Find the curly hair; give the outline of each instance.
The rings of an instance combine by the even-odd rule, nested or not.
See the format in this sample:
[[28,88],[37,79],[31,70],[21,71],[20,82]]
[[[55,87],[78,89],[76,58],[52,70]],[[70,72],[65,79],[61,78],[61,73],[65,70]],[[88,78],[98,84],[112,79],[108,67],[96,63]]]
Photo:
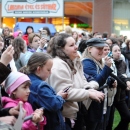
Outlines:
[[73,73],[76,73],[76,69],[74,68],[74,64],[72,60],[67,55],[63,50],[63,49],[67,43],[66,40],[68,37],[73,37],[71,36],[70,35],[65,33],[63,33],[59,34],[59,35],[54,37],[51,41],[49,52],[50,55],[51,53],[52,57],[56,57],[57,56],[67,63],[71,69],[73,71],[75,72]]
[[20,37],[16,37],[18,38],[15,38],[12,44],[12,45],[14,48],[14,56],[13,54],[14,60],[16,60],[20,57],[20,53],[23,52],[24,52],[25,47],[25,43],[23,39]]

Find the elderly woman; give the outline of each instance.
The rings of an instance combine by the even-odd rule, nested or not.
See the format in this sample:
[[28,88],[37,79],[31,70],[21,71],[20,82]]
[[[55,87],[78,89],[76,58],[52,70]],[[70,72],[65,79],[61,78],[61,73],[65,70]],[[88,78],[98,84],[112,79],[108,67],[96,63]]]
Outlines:
[[[71,129],[76,130],[82,129],[77,126],[78,121],[77,117],[77,113],[79,110],[78,104],[77,102],[81,101],[85,101],[90,98],[91,99],[101,102],[103,100],[104,96],[104,94],[93,89],[99,88],[97,82],[93,81],[92,81],[88,83],[85,78],[83,72],[82,66],[77,52],[77,46],[76,46],[74,38],[70,35],[62,33],[52,39],[51,50],[50,54],[54,57],[53,61],[53,66],[51,70],[51,74],[49,78],[48,79],[48,83],[52,86],[53,86],[56,91],[57,92],[62,89],[64,89],[68,87],[70,87],[70,89],[68,91],[68,96],[64,105],[63,104],[63,109],[62,113],[64,117],[66,123],[68,124],[69,128],[73,128]],[[89,107],[89,104],[86,105]]]

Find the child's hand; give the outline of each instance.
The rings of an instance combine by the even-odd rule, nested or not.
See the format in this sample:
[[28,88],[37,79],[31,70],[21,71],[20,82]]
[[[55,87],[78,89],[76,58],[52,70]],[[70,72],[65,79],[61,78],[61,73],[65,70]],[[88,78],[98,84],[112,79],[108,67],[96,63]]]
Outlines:
[[13,116],[6,116],[4,117],[0,117],[0,121],[5,122],[7,124],[14,125],[16,121],[16,118]]
[[42,48],[44,47],[47,42],[48,41],[44,38],[42,38],[40,39],[40,43],[39,47]]
[[20,106],[21,105],[23,112],[23,119],[26,115],[26,111],[23,107],[23,102],[20,101],[17,106],[14,107],[9,110],[9,114],[14,116],[19,114]]
[[112,61],[110,57],[107,56],[104,58],[105,64],[106,65],[109,67],[111,67],[112,63]]
[[63,92],[65,91],[61,90],[56,94],[58,95],[65,99],[67,98],[68,94],[68,92]]
[[41,109],[36,109],[33,114],[32,121],[35,123],[37,123],[41,121],[43,116],[43,110]]

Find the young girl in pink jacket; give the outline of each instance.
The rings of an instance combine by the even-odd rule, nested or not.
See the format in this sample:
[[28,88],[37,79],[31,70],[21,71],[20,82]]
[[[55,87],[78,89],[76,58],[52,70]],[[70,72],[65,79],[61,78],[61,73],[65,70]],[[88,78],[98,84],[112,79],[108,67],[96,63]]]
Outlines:
[[33,115],[32,120],[29,120],[23,123],[22,128],[22,130],[37,130],[38,128],[37,123],[39,123],[40,130],[45,130],[43,129],[45,124],[46,124],[46,118],[41,115],[43,115],[43,111],[42,109],[38,109],[34,111],[33,110],[31,105],[27,102],[30,91],[29,86],[30,88],[30,80],[28,76],[22,73],[18,72],[11,72],[7,78],[5,82],[5,91],[11,96],[9,97],[2,97],[2,99],[3,107],[6,108],[13,107],[18,105],[19,101],[22,101],[23,103],[23,108],[24,108],[26,112],[26,116]]

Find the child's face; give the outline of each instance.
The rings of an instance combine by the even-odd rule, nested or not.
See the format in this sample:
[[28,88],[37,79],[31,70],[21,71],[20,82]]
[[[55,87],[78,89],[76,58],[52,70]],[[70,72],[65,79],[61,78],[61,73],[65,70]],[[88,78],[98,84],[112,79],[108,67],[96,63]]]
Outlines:
[[51,69],[53,64],[53,60],[51,59],[49,59],[44,66],[40,68],[40,70],[39,75],[42,80],[46,80],[48,78],[51,73]]
[[31,82],[27,81],[25,82],[18,87],[13,93],[16,99],[21,99],[21,100],[26,102],[28,99],[28,97],[30,93],[30,88],[29,90],[30,84],[30,83]]
[[30,44],[32,48],[36,49],[35,50],[39,47],[40,43],[40,37],[36,36],[33,38],[33,39],[31,44]]

